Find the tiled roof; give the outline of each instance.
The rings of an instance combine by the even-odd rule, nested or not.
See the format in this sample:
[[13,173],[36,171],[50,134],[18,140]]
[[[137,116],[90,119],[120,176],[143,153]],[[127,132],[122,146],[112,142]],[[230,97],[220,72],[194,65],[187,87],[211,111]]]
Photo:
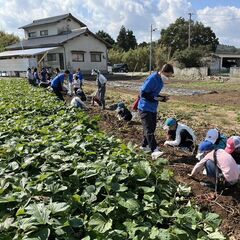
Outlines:
[[88,30],[87,28],[81,28],[80,30],[71,32],[67,34],[65,34],[49,36],[35,38],[31,38],[26,40],[21,40],[23,41],[14,44],[7,47],[5,48],[8,50],[26,49],[44,47],[52,47],[61,45],[69,40],[79,36],[84,33],[89,31]]
[[85,27],[86,25],[73,16],[72,17],[71,13],[67,13],[69,14],[65,14],[52,17],[46,18],[35,20],[31,23],[26,25],[25,25],[19,28],[23,28],[23,29],[32,27],[40,25],[46,25],[44,24],[54,23],[64,19],[68,18],[68,17],[73,19],[80,24],[81,27]]

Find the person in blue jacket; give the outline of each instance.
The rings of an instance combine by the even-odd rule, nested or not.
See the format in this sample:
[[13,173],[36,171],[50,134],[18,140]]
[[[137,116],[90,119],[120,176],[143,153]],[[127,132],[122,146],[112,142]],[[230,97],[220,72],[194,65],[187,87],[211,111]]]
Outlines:
[[51,81],[51,86],[53,90],[56,95],[60,100],[64,101],[64,100],[62,93],[63,89],[64,91],[63,86],[64,80],[68,78],[70,73],[69,70],[66,70],[65,72],[58,75]]
[[80,88],[82,89],[84,78],[80,68],[78,68],[77,73],[78,78],[80,81]]
[[156,128],[157,118],[157,110],[159,101],[163,101],[163,96],[159,95],[163,87],[165,81],[170,77],[171,77],[174,72],[172,64],[165,64],[161,71],[155,72],[148,77],[145,81],[141,88],[140,99],[138,105],[139,114],[142,122],[144,137],[143,135],[143,140],[141,148],[145,150],[149,149],[152,153],[152,158],[155,159],[162,155],[164,153],[159,151],[155,138],[154,133]]

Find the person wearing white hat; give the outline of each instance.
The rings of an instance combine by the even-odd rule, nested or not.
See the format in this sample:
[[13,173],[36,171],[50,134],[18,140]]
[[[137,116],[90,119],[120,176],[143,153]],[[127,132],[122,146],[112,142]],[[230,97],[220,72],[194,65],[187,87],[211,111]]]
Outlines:
[[214,143],[214,149],[225,149],[227,140],[227,138],[224,134],[220,133],[220,131],[215,128],[213,129],[208,130],[207,134],[206,135],[205,141],[208,141],[212,143],[213,145]]

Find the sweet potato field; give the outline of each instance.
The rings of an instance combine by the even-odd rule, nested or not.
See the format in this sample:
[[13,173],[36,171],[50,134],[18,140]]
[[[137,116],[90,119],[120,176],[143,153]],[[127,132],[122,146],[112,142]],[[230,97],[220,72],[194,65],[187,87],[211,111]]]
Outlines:
[[82,239],[86,240],[95,239],[112,239],[116,240],[129,239],[139,240],[152,239],[177,240],[196,239],[202,240],[213,239],[225,239],[218,228],[221,221],[216,213],[201,212],[199,207],[190,199],[190,189],[186,186],[177,184],[174,180],[172,171],[167,168],[165,158],[154,162],[150,161],[146,155],[138,152],[132,144],[126,145],[118,139],[109,136],[98,129],[98,117],[89,117],[87,113],[70,107],[56,100],[56,97],[44,89],[30,87],[25,80],[13,79],[0,80],[0,240],[43,240],[48,239],[67,240]]

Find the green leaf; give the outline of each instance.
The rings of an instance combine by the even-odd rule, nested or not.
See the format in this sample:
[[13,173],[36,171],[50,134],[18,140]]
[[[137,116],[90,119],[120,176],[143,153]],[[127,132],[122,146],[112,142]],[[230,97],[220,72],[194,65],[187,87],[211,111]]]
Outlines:
[[72,195],[73,202],[74,201],[78,203],[80,203],[81,199],[81,196],[77,194],[76,194]]
[[217,230],[216,232],[209,234],[208,235],[209,239],[223,240],[227,239],[223,236],[224,235],[219,232]]
[[149,163],[150,162],[144,161],[140,161],[139,163],[134,166],[134,170],[135,176],[136,177],[138,181],[144,181],[148,178],[151,173],[151,167]]
[[11,224],[14,222],[14,218],[9,217],[5,217],[1,219],[0,222],[0,232],[3,231],[8,230],[6,229],[10,228]]
[[25,215],[26,213],[24,208],[19,208],[17,212],[16,211],[16,216]]
[[26,210],[26,214],[30,214],[39,224],[47,224],[49,220],[50,210],[47,209],[44,204],[32,204],[25,208]]
[[93,229],[101,233],[105,233],[107,231],[111,229],[112,225],[112,219],[105,219],[102,214],[98,213],[95,214],[91,217],[89,223],[88,221],[89,226],[95,227]]
[[9,167],[14,171],[18,169],[19,168],[19,164],[18,163],[14,161],[14,162],[9,163]]
[[221,221],[218,214],[212,213],[207,213],[205,218],[204,221],[205,222],[206,222],[215,228],[221,223]]
[[83,219],[76,217],[72,218],[69,220],[69,222],[70,226],[75,228],[79,228],[83,226]]
[[[26,240],[48,240],[50,235],[50,229],[48,228],[44,228],[32,234],[28,237],[27,236]],[[25,240],[25,238],[23,239]]]
[[138,213],[140,208],[140,206],[137,200],[133,199],[128,199],[126,200],[122,198],[119,202],[119,204],[127,209],[128,209],[129,212],[133,214],[136,213]]
[[70,206],[66,203],[64,202],[60,203],[56,202],[54,202],[50,203],[47,207],[47,209],[49,209],[50,210],[52,214],[56,214],[57,213],[66,211]]

